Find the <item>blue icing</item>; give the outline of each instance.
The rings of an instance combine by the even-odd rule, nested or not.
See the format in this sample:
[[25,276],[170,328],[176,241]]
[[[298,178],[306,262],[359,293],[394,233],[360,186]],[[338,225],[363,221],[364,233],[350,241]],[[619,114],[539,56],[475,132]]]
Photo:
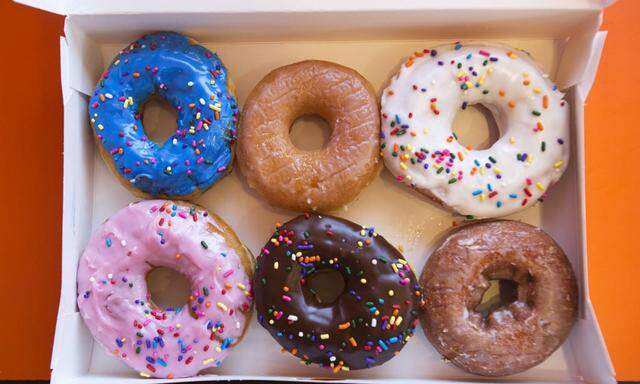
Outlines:
[[[205,190],[226,174],[233,157],[232,146],[234,142],[238,113],[237,103],[227,86],[227,71],[218,57],[207,49],[189,41],[188,37],[172,32],[160,32],[144,36],[121,51],[102,76],[89,103],[89,113],[94,131],[99,143],[112,159],[117,172],[130,182],[131,186],[154,196],[164,195],[171,196],[189,195],[198,189]],[[160,146],[145,136],[139,109],[153,93],[165,99],[178,111],[177,131]]]

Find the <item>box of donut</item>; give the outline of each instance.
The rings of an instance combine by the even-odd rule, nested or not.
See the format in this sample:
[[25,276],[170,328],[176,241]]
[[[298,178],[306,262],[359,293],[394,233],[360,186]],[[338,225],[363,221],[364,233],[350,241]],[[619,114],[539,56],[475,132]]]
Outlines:
[[590,0],[448,1],[293,1],[261,2],[215,1],[19,1],[67,16],[60,43],[64,133],[62,288],[51,365],[53,383],[108,383],[252,380],[326,382],[532,382],[613,383],[615,375],[589,298],[585,229],[584,154],[584,104],[596,73],[606,34],[598,30],[607,1]]

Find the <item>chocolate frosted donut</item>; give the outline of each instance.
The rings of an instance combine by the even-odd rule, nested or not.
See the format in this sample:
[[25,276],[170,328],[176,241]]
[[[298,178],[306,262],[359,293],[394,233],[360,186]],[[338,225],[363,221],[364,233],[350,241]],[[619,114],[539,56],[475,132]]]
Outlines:
[[[475,374],[490,376],[503,376],[523,371],[540,363],[559,347],[568,335],[577,315],[577,285],[571,266],[563,251],[552,238],[537,227],[514,221],[493,221],[466,225],[450,235],[428,260],[421,277],[426,302],[422,325],[429,340],[442,355],[459,367]],[[480,305],[483,295],[490,285],[490,280],[499,280],[502,301],[512,302],[503,304],[485,314]]]
[[335,371],[366,368],[382,364],[400,351],[412,335],[417,322],[416,308],[422,301],[421,291],[411,267],[400,253],[371,227],[364,227],[340,218],[307,214],[298,217],[277,228],[258,258],[254,284],[258,320],[285,349],[308,364],[315,363]]

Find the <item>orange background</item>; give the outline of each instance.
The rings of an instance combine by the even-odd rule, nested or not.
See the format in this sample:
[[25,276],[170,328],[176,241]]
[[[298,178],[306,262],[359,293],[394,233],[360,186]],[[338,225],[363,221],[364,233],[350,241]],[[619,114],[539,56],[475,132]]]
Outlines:
[[[8,0],[0,0],[0,37],[2,44],[0,67],[0,161],[2,201],[0,207],[4,220],[0,220],[0,302],[3,309],[0,322],[0,379],[42,379],[50,377],[49,364],[60,284],[62,161],[62,109],[59,82],[59,37],[62,33],[63,18],[15,4]],[[637,167],[640,157],[639,130],[640,96],[640,42],[640,1],[625,0],[606,9],[603,29],[609,32],[595,85],[587,101],[586,114],[588,245],[591,295],[619,380],[640,380],[640,289],[637,282],[640,277],[640,259],[633,237],[640,235],[637,224],[640,213],[640,172]]]

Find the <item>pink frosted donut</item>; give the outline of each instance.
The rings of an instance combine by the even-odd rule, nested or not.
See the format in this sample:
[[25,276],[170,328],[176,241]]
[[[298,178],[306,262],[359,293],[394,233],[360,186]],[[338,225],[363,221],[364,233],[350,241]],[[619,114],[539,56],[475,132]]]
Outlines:
[[[105,221],[94,233],[80,260],[77,280],[78,294],[77,303],[85,323],[95,338],[109,351],[145,377],[169,378],[190,377],[204,369],[218,366],[243,335],[251,313],[252,299],[251,289],[252,257],[229,226],[219,218],[192,204],[162,200],[154,200],[130,204]],[[145,275],[156,266],[172,268],[191,280],[191,294],[188,305],[181,308],[158,308],[150,299]]]

